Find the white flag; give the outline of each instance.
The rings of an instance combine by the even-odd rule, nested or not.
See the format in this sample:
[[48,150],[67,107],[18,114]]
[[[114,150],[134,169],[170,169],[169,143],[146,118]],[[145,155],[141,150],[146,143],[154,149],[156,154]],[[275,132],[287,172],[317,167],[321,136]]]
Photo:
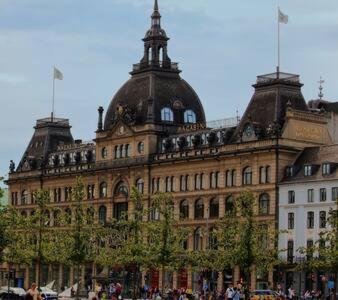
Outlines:
[[63,75],[61,71],[54,67],[54,79],[63,80]]
[[287,24],[289,20],[289,19],[288,15],[283,14],[279,8],[278,7],[278,12],[279,18],[278,16],[279,20],[279,23],[282,23]]

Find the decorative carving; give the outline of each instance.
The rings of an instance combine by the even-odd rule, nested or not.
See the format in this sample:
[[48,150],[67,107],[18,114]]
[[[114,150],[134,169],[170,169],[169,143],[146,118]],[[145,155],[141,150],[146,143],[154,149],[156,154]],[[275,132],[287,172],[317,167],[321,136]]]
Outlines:
[[11,174],[12,173],[15,172],[15,164],[13,160],[10,160],[9,170]]

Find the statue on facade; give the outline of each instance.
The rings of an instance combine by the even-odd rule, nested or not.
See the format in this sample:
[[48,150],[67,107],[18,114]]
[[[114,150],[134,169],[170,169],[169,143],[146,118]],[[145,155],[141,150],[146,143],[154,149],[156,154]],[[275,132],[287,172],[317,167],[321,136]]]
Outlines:
[[10,160],[9,170],[11,174],[12,173],[15,171],[15,164],[13,160]]

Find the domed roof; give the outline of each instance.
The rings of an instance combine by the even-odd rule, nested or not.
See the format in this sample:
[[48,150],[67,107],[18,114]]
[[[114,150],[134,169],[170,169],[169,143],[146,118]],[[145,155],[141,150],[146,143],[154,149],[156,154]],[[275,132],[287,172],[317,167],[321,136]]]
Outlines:
[[133,71],[131,73],[132,77],[123,85],[113,98],[107,111],[104,124],[104,129],[108,130],[112,128],[117,120],[121,117],[129,123],[138,125],[148,123],[155,123],[172,124],[178,126],[188,123],[194,123],[205,124],[205,117],[203,108],[198,96],[190,85],[180,77],[177,63],[172,63],[168,55],[167,43],[169,39],[161,26],[161,16],[159,12],[158,1],[154,0],[154,9],[151,18],[151,28],[147,31],[144,40],[144,55],[139,64],[134,65]]
[[119,113],[119,107],[128,112],[129,116],[134,124],[145,124],[146,122],[169,123],[161,120],[161,112],[163,108],[170,108],[173,113],[173,119],[172,123],[175,125],[183,125],[186,121],[184,117],[185,112],[189,110],[194,112],[196,119],[196,123],[205,124],[205,116],[203,107],[198,96],[191,86],[176,73],[170,72],[163,72],[149,71],[142,73],[133,75],[120,89],[113,98],[105,116],[104,129],[108,130],[112,128]]

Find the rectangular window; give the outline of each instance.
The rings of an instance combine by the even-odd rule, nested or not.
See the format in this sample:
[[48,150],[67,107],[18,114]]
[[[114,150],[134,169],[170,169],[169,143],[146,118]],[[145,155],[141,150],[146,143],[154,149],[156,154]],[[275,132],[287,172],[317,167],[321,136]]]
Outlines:
[[308,189],[308,202],[310,203],[314,202],[314,190],[312,189]]
[[293,167],[291,166],[287,166],[286,169],[285,173],[286,171],[286,177],[292,177],[293,175]]
[[294,229],[294,220],[295,222],[294,217],[294,213],[288,213],[288,229]]
[[330,164],[328,163],[324,163],[322,166],[322,175],[329,175],[330,173]]
[[325,196],[327,195],[326,192],[326,188],[321,188],[320,191],[320,202],[325,202],[327,197]]
[[312,176],[312,167],[311,165],[308,165],[304,166],[304,176]]
[[326,211],[320,211],[319,214],[319,228],[326,228]]
[[332,190],[332,201],[335,201],[335,203],[338,199],[338,187],[333,187]]
[[314,212],[308,212],[307,215],[307,228],[309,229],[313,229],[314,227]]
[[88,185],[87,188],[87,199],[89,200],[94,199],[94,191],[95,187],[92,183],[92,185]]
[[57,203],[61,202],[61,189],[59,188],[55,188],[54,191],[54,202]]
[[294,246],[294,242],[291,240],[290,239],[287,243],[287,259],[289,263],[293,263],[293,258]]
[[288,203],[291,204],[295,203],[295,192],[293,191],[288,191]]

